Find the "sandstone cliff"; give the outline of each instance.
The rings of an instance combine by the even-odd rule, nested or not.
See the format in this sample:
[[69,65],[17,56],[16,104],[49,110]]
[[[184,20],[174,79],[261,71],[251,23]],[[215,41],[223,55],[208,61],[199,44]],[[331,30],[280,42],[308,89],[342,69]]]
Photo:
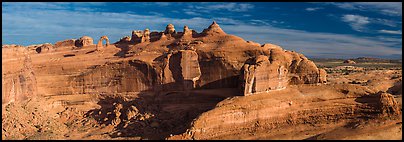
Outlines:
[[36,78],[32,68],[31,62],[32,62],[26,47],[16,45],[6,46],[2,45],[2,102],[2,107],[12,102],[17,102],[25,100],[33,96],[37,95]]

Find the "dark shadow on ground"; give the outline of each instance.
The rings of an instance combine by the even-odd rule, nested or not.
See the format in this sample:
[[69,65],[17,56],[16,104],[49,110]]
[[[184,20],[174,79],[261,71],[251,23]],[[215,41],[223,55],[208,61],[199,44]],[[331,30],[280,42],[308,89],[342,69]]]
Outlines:
[[114,54],[114,56],[118,56],[123,58],[128,57],[127,54],[130,49],[129,44],[118,44],[120,43],[114,45],[122,50]]
[[[116,131],[110,136],[115,137],[140,137],[143,139],[164,139],[172,135],[182,134],[191,127],[191,122],[201,114],[212,109],[221,101],[229,97],[240,95],[235,91],[229,91],[234,93],[220,93],[220,90],[191,90],[190,92],[180,91],[166,91],[146,90],[139,93],[137,98],[133,99],[127,99],[123,97],[105,97],[97,103],[102,107],[99,109],[94,109],[87,112],[85,117],[92,117],[101,125],[113,125],[116,123],[115,127]],[[155,88],[168,88],[165,86],[172,86],[172,84],[165,84]],[[119,111],[120,115],[119,117],[120,121],[113,121],[117,118],[116,111]],[[122,104],[122,109],[116,109],[118,104]],[[131,114],[128,112],[136,112]]]

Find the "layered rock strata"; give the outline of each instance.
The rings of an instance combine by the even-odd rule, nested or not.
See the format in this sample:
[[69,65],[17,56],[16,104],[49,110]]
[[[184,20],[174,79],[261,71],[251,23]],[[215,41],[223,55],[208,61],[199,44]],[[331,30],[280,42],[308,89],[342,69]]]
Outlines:
[[35,74],[34,74],[31,63],[32,62],[28,52],[27,48],[20,46],[2,46],[2,102],[3,106],[13,102],[17,102],[25,100],[33,96],[37,96],[37,90]]

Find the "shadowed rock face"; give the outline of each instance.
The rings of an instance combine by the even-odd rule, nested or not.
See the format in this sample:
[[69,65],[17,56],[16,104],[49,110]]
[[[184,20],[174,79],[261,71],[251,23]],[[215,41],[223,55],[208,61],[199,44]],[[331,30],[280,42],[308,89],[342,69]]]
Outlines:
[[132,35],[131,39],[132,43],[140,43],[141,41],[141,39],[143,35],[143,31],[132,31]]
[[162,67],[163,69],[161,73],[162,79],[162,84],[168,84],[162,89],[167,90],[190,90],[200,85],[198,84],[201,74],[201,72],[198,60],[198,55],[195,51],[187,50],[180,50],[177,52],[175,52],[168,54],[164,60],[165,63]]
[[85,72],[80,75],[71,78],[72,82],[71,83],[73,90],[72,94],[100,94],[134,92],[139,92],[148,90],[152,90],[156,84],[157,76],[152,66],[142,61],[136,60],[131,61],[126,61],[106,64],[101,66],[95,66],[93,70]]
[[3,106],[12,102],[19,102],[28,99],[28,98],[37,95],[36,80],[31,64],[31,59],[26,48],[21,46],[2,46],[2,102]]

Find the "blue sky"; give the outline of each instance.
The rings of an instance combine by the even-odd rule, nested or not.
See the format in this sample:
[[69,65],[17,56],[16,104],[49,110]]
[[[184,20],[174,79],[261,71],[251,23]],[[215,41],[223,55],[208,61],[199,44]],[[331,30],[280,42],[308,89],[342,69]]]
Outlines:
[[15,44],[26,45],[46,43],[53,43],[67,39],[77,39],[84,35],[93,37],[96,41],[103,35],[107,35],[112,42],[118,41],[122,37],[130,35],[132,30],[143,30],[148,27],[151,31],[163,31],[168,23],[174,24],[177,30],[181,32],[184,25],[199,32],[206,28],[215,20],[225,32],[259,43],[271,43],[280,45],[285,49],[302,53],[309,57],[344,58],[350,58],[362,56],[388,58],[402,58],[402,2],[339,2],[335,3],[329,2],[319,3],[283,2],[236,2],[232,3],[226,2],[154,2],[150,3],[144,2],[122,2],[118,3],[90,2],[61,3],[49,2],[21,2],[15,3],[2,2],[2,44]]

